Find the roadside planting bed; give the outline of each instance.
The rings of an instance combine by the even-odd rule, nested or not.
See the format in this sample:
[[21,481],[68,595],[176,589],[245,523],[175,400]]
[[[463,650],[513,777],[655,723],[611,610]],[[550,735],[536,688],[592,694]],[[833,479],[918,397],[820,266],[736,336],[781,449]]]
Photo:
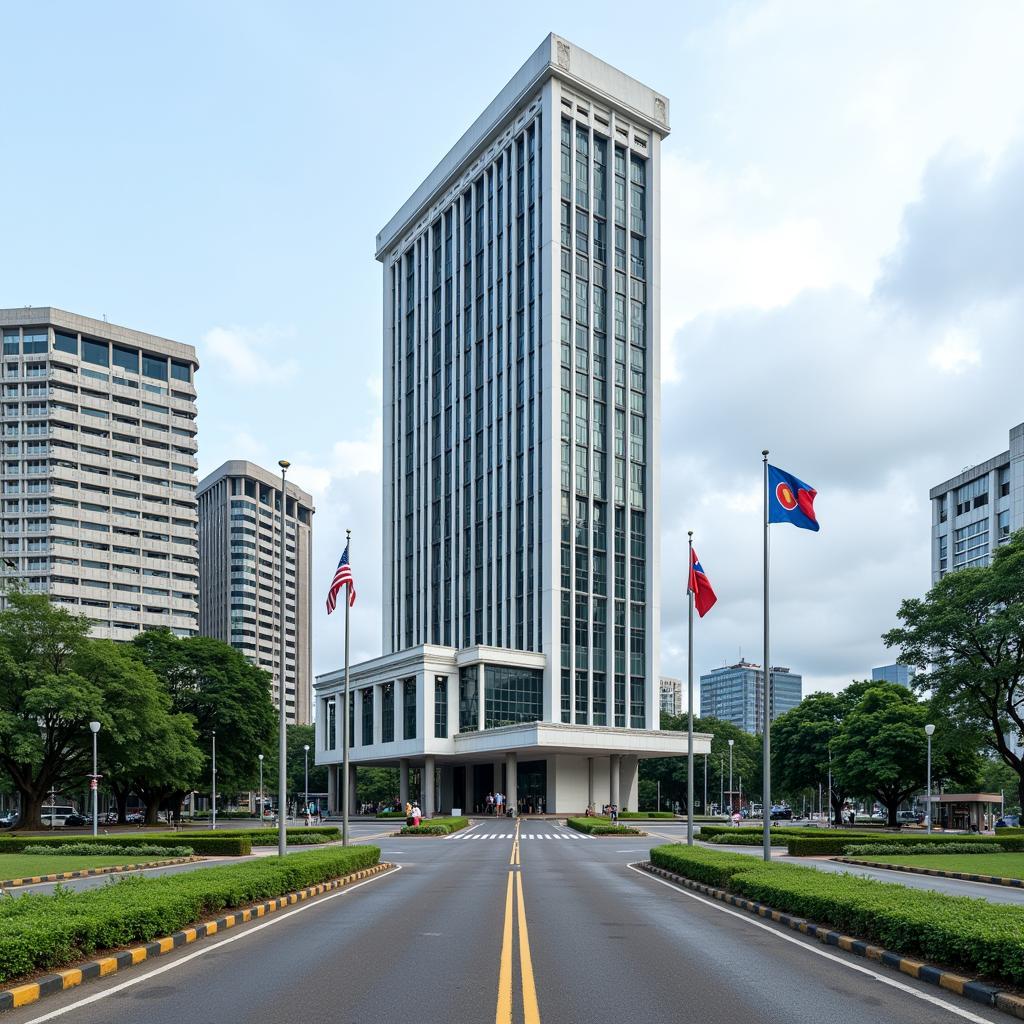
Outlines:
[[879,866],[894,865],[962,873],[968,875],[984,875],[1005,878],[1024,879],[1024,853],[948,854],[944,852],[915,855],[895,854],[869,855],[856,850],[849,855],[857,860],[868,861]]
[[191,848],[186,848],[187,852],[162,851],[156,854],[135,853],[112,853],[108,855],[84,854],[0,854],[0,880],[12,880],[79,870],[130,865],[139,866],[164,860],[191,856]]
[[66,966],[100,951],[154,940],[224,911],[279,896],[378,864],[380,848],[362,846],[301,852],[281,858],[268,858],[159,878],[128,877],[96,889],[80,891],[59,890],[52,895],[30,894],[0,903],[0,983],[31,972]]
[[603,835],[644,835],[640,830],[627,825],[612,824],[608,818],[592,817],[583,817],[581,818],[569,818],[566,823],[569,827],[586,834],[598,836]]
[[469,819],[465,817],[441,817],[421,821],[420,826],[412,826],[406,825],[401,828],[399,835],[438,836],[444,836],[464,828],[469,824]]
[[650,850],[653,865],[695,881],[765,904],[773,908],[881,945],[892,951],[1019,986],[1024,984],[1024,906],[990,903],[982,899],[946,895],[846,874],[830,874],[797,865],[759,862],[746,855],[669,844]]
[[954,834],[888,834],[883,837],[835,832],[810,837],[802,836],[788,837],[788,853],[792,856],[842,856],[852,846],[885,844],[895,846],[914,846],[926,842],[930,844],[963,844],[968,841],[971,845],[990,846],[1008,852],[1024,852],[1024,836],[1004,836],[1002,830],[997,837]]
[[251,853],[252,841],[243,834],[231,832],[203,832],[202,831],[129,835],[121,834],[94,837],[78,835],[64,836],[51,835],[43,836],[0,836],[0,855],[11,853],[30,853],[38,847],[58,847],[87,845],[95,848],[98,856],[108,847],[120,848],[142,844],[149,848],[171,849],[189,845],[197,856],[243,856]]

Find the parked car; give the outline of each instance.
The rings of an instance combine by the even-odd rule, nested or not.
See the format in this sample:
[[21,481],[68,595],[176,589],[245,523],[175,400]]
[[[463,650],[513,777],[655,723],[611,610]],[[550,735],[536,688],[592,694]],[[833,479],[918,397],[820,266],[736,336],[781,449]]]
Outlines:
[[5,828],[10,828],[15,826],[20,821],[20,816],[18,813],[11,811],[0,817],[0,827]]
[[995,829],[1006,828],[1015,828],[1020,827],[1020,815],[1004,815],[995,822]]
[[70,805],[44,805],[42,808],[41,818],[43,826],[58,827],[63,827],[66,823],[68,817],[76,812],[74,807]]
[[793,816],[792,810],[788,807],[784,805],[773,805],[770,810],[770,818],[773,820],[792,820]]
[[923,822],[923,815],[911,810],[902,810],[897,812],[897,823],[901,825],[908,824],[919,824]]
[[76,811],[68,815],[65,819],[64,823],[65,827],[83,827],[91,822],[91,816],[87,818],[84,814]]

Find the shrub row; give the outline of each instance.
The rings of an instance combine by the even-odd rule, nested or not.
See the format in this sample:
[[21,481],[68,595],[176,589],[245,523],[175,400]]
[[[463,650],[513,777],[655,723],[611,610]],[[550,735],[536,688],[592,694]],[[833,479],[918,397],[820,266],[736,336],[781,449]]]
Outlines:
[[[709,844],[722,845],[749,846],[756,847],[761,846],[763,842],[763,833],[752,834],[746,833],[740,835],[718,834],[707,840]],[[770,839],[772,846],[786,846],[788,841],[786,837],[777,835],[772,831]]]
[[858,836],[847,833],[834,833],[812,837],[789,837],[788,852],[791,856],[842,856],[848,846],[883,843],[903,848],[924,842],[936,845],[961,844],[968,840],[973,844],[989,847],[1001,847],[1004,852],[1024,852],[1024,837],[989,837],[981,836],[967,837],[955,834],[909,835],[887,835],[884,840],[869,836]]
[[[771,825],[771,833],[786,836],[799,836],[816,837],[824,834],[833,836],[837,835],[860,836],[864,834],[859,826],[855,829],[825,829],[816,827],[800,826]],[[743,825],[739,826],[719,825],[701,825],[701,836],[709,836],[719,834],[754,834],[761,835],[763,831],[763,825]],[[871,837],[876,842],[878,837]]]
[[421,821],[420,826],[412,826],[406,825],[401,828],[400,835],[446,835],[466,827],[470,820],[465,817],[441,817]]
[[849,845],[843,849],[846,855],[859,857],[883,855],[964,854],[991,854],[1004,852],[1003,847],[994,844],[990,845],[979,843],[934,843],[920,842],[915,844],[871,843]]
[[713,885],[885,947],[901,954],[948,965],[1015,985],[1024,984],[1024,906],[990,903],[982,899],[946,895],[846,874],[834,874],[789,864],[765,863],[744,855],[673,845],[651,849],[651,859],[654,864],[697,881]]
[[0,903],[0,983],[32,971],[56,969],[99,951],[150,941],[229,908],[240,907],[369,867],[379,862],[379,848],[362,846],[300,853],[281,858],[263,858],[249,862],[157,878],[129,877],[97,889],[78,891],[59,889],[52,895],[31,894]]
[[672,812],[666,811],[639,811],[635,812],[627,811],[620,811],[618,815],[620,819],[647,819],[651,820],[658,819],[673,819],[677,816]]
[[[189,857],[193,855],[193,846],[164,847],[144,844],[116,845],[112,844],[104,846],[101,851],[103,856],[125,856],[130,857],[155,855],[166,858]],[[85,856],[93,856],[98,854],[96,846],[86,842],[50,846],[43,844],[34,846],[28,852],[32,855]]]
[[[243,834],[212,832],[148,834],[144,837],[145,845],[163,850],[177,848],[186,843],[193,848],[195,854],[201,856],[243,856],[251,853],[252,841]],[[108,847],[124,847],[126,837],[122,834],[96,837],[70,836],[9,836],[0,837],[0,853],[32,853],[40,846],[51,847],[73,845],[85,845],[89,847],[88,852],[104,853]]]
[[642,835],[639,830],[630,826],[610,823],[607,819],[582,817],[584,818],[569,818],[566,823],[571,828],[584,833],[594,835]]
[[[308,828],[298,827],[286,829],[287,845],[299,844],[310,844],[341,839],[340,829],[336,826],[316,826]],[[257,828],[247,829],[218,829],[217,834],[229,837],[247,838],[253,846],[272,846],[278,843],[278,829],[274,827]],[[189,832],[188,837],[191,842],[193,833]]]

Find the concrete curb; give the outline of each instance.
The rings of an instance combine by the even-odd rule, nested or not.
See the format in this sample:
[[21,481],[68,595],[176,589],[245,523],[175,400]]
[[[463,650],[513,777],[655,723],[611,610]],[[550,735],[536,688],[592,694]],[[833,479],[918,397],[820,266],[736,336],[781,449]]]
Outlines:
[[394,865],[383,861],[373,867],[281,896],[202,924],[187,928],[145,944],[129,948],[113,955],[86,962],[27,983],[0,991],[0,1012],[34,1003],[43,997],[70,989],[89,979],[106,976],[147,960],[171,952],[175,949],[243,923],[263,917],[275,911],[391,869]]
[[687,888],[815,938],[825,944],[834,946],[960,995],[978,1003],[999,1009],[1024,1021],[1024,997],[1001,990],[981,980],[971,979],[923,962],[902,956],[894,952],[771,908],[765,905],[689,879],[658,867],[647,861],[637,865],[645,871]]
[[843,857],[834,857],[834,861],[854,865],[865,866],[888,870],[897,871],[976,882],[1020,888],[1024,887],[1024,879],[946,871],[939,869],[928,868],[906,865],[894,864]]
[[168,859],[163,859],[140,863],[78,870],[39,876],[34,876],[0,881],[0,889],[80,878],[150,868],[172,866],[198,861],[204,858],[191,856]]

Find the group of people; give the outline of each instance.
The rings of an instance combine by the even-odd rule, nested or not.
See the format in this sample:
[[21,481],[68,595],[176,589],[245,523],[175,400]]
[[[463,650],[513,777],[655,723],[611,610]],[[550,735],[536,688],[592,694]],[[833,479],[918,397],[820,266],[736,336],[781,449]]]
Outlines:
[[[608,803],[601,806],[601,815],[607,817],[613,822],[618,822],[619,809],[618,805],[614,803]],[[585,816],[590,817],[595,816],[594,805],[588,805],[586,809]]]
[[405,815],[407,819],[415,827],[421,825],[422,815],[422,811],[417,802],[406,802],[405,807]]
[[485,813],[489,815],[501,816],[505,813],[506,803],[506,796],[500,792],[494,793],[489,792],[485,800]]

